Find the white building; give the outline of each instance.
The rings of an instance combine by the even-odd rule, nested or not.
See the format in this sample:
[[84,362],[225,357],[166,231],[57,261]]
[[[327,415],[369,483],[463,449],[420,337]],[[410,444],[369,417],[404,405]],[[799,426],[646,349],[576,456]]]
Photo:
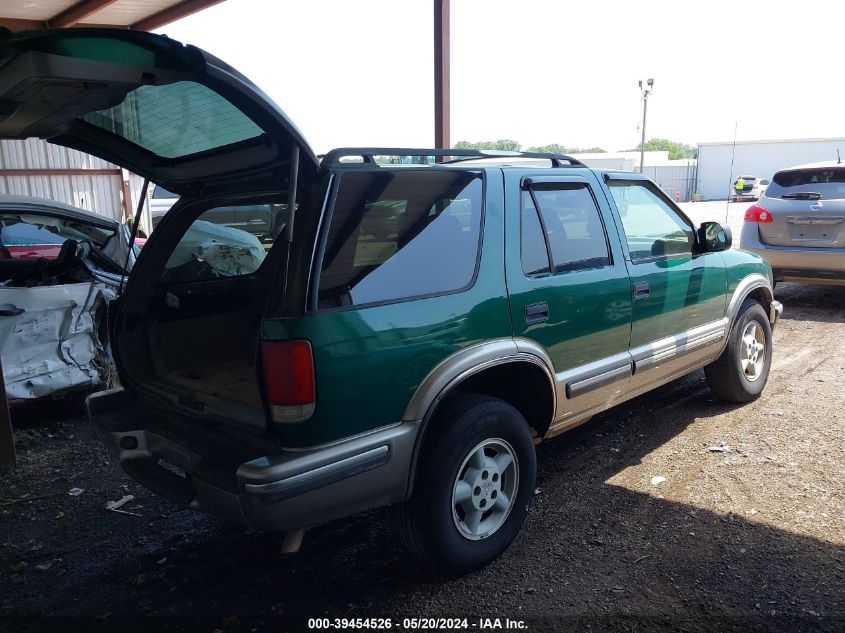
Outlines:
[[[640,155],[639,151],[623,151],[621,152],[586,153],[571,154],[571,156],[591,167],[603,169],[616,169],[622,171],[639,171]],[[665,166],[673,163],[668,157],[669,151],[646,151],[644,157],[644,163],[646,167],[653,166]]]
[[823,139],[770,140],[760,141],[724,142],[705,143],[699,144],[698,165],[696,184],[696,192],[700,193],[703,200],[727,199],[731,192],[733,183],[739,175],[752,175],[762,179],[771,179],[775,172],[786,167],[813,162],[837,160],[837,149],[845,156],[845,138],[828,138]]

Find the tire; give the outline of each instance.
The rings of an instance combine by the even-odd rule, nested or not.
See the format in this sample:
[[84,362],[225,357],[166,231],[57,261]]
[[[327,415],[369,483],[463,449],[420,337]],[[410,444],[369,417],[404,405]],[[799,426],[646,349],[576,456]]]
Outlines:
[[[740,403],[752,401],[762,393],[767,381],[772,359],[772,331],[766,312],[759,303],[751,299],[746,299],[742,306],[733,326],[727,346],[718,359],[704,368],[707,381],[714,395],[723,400]],[[756,349],[753,353],[749,346],[749,336],[753,338]]]
[[[526,420],[514,407],[496,398],[472,394],[460,394],[448,400],[431,424],[429,435],[424,441],[411,499],[398,508],[399,525],[403,540],[410,551],[435,568],[454,574],[468,573],[480,568],[501,554],[515,538],[527,515],[536,483],[536,456],[533,439]],[[464,502],[456,503],[454,495],[466,495]],[[510,464],[500,468],[510,459]]]

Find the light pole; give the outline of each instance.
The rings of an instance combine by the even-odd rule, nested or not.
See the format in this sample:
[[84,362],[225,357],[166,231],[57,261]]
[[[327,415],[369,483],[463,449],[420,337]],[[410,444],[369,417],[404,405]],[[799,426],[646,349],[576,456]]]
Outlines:
[[640,173],[643,173],[644,157],[644,149],[646,134],[646,125],[647,103],[649,94],[653,91],[654,79],[650,77],[647,81],[647,87],[643,88],[643,81],[639,80],[639,87],[642,92],[643,100],[643,116],[642,131],[641,148]]

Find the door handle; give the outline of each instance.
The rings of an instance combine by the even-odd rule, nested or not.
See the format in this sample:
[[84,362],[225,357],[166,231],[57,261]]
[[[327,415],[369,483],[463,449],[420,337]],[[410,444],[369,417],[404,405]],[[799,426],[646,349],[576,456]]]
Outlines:
[[0,304],[0,317],[14,316],[18,316],[26,311],[22,308],[20,308],[13,304],[9,303]]
[[525,323],[528,325],[547,321],[549,317],[549,309],[546,301],[529,304],[525,305]]
[[638,282],[633,285],[633,296],[634,300],[645,299],[650,295],[650,284],[647,282]]

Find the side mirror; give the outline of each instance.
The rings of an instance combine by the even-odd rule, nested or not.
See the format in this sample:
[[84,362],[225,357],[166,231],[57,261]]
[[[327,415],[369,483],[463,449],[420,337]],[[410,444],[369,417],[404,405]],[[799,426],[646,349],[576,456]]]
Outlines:
[[717,222],[703,222],[698,230],[698,240],[699,252],[703,253],[724,251],[730,249],[732,245],[732,232],[729,226],[724,226]]

